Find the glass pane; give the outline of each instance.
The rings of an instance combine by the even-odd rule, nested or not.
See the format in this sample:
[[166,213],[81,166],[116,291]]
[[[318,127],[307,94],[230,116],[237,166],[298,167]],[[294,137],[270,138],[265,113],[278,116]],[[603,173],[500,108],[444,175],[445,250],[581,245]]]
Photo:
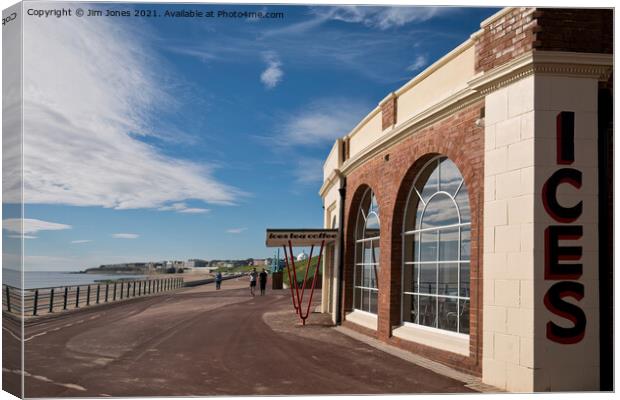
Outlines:
[[[421,229],[422,217],[425,206],[420,200],[418,204],[416,211],[415,220],[415,229]],[[415,194],[416,199],[418,198],[418,194]]]
[[364,239],[365,238],[379,237],[379,220],[378,216],[375,212],[371,212],[368,216],[366,220]]
[[439,238],[439,261],[458,261],[459,239],[459,228],[452,228],[448,229],[438,230]]
[[362,266],[363,270],[363,273],[362,278],[363,276],[362,282],[362,286],[366,287],[370,287],[370,275],[371,271],[370,270],[371,266],[367,264],[366,264]]
[[356,253],[355,257],[356,263],[362,263],[364,254],[363,253],[364,243],[362,242],[357,242],[355,246],[356,246]]
[[470,297],[470,263],[460,263],[460,296],[465,297]]
[[[420,234],[416,234],[414,235],[408,235],[404,237],[406,237],[405,244],[405,261],[420,261],[419,246]],[[411,258],[407,257],[411,253]]]
[[469,203],[469,198],[467,188],[464,182],[455,198],[461,215],[461,222],[466,223],[471,222],[470,208]]
[[353,303],[353,307],[356,309],[360,309],[361,305],[361,289],[357,288],[354,288],[354,294]]
[[459,220],[457,210],[451,197],[444,194],[438,194],[433,197],[427,205],[422,220],[421,228],[439,227],[458,224]]
[[405,268],[410,272],[406,275],[407,280],[404,286],[406,291],[417,293],[418,291],[418,279],[419,265],[415,264],[411,265],[407,265]]
[[471,254],[471,248],[470,244],[471,230],[470,226],[461,226],[461,260],[470,260]]
[[[434,161],[430,163],[418,178],[420,183],[424,183],[423,189],[419,189],[418,185],[416,185],[421,195],[424,202],[428,202],[431,195],[438,191],[439,169],[437,168],[438,164],[438,161]],[[432,169],[432,172],[426,181],[424,177],[428,175]]]
[[459,267],[457,263],[448,263],[446,264],[439,264],[439,274],[438,290],[440,295],[458,296],[458,269]]
[[461,174],[456,165],[449,159],[446,158],[441,161],[440,166],[440,190],[447,192],[452,196],[454,196],[462,180]]
[[377,312],[377,302],[378,292],[376,291],[370,291],[370,312],[376,314]]
[[417,311],[417,296],[413,295],[404,295],[403,298],[404,303],[403,306],[403,320],[407,322],[411,322],[416,323]]
[[373,240],[372,243],[374,255],[373,261],[372,262],[376,264],[379,264],[380,258],[380,252],[379,241],[377,240]]
[[377,265],[373,265],[371,266],[370,267],[370,278],[369,287],[376,288],[377,288],[378,280],[378,269]]
[[360,209],[358,213],[358,218],[357,216],[356,224],[355,239],[358,240],[363,238],[365,223],[365,216],[361,209]]
[[439,298],[438,301],[439,306],[438,319],[438,327],[441,329],[457,332],[458,308],[458,303],[457,299],[449,298]]
[[369,309],[369,290],[363,289],[362,290],[362,298],[361,309],[365,311],[368,311]]
[[419,293],[425,293],[436,294],[436,272],[437,264],[419,264],[420,272]]
[[419,259],[416,259],[416,261],[437,261],[437,240],[438,236],[437,231],[428,231],[420,234],[420,242]]
[[419,296],[419,319],[418,324],[426,326],[436,327],[436,298],[428,296]]
[[373,262],[372,259],[372,243],[369,241],[365,242],[364,243],[364,253],[363,260],[362,262],[367,264]]
[[469,300],[460,300],[459,302],[460,318],[460,326],[459,331],[462,333],[469,334],[469,320],[470,322],[469,314],[470,310],[469,309]]
[[377,200],[375,194],[374,196],[374,192],[371,192],[371,200],[370,207],[369,211],[372,211],[378,214],[379,208]]
[[354,286],[361,286],[362,282],[362,272],[363,266],[359,265],[355,265],[354,276]]

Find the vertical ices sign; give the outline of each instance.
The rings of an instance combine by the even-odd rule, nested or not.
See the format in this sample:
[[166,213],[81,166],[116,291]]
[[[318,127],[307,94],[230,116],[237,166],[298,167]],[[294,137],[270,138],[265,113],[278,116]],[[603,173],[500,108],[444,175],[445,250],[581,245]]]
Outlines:
[[559,203],[557,191],[560,185],[567,184],[578,190],[582,187],[582,172],[569,166],[573,164],[575,159],[574,126],[574,112],[562,112],[557,115],[556,123],[557,163],[559,168],[547,179],[542,189],[542,199],[545,209],[549,216],[563,225],[550,225],[545,229],[544,242],[545,259],[544,264],[545,268],[544,273],[545,280],[556,281],[547,291],[544,298],[544,304],[549,311],[571,322],[573,327],[562,327],[551,321],[546,322],[546,337],[552,341],[564,344],[572,344],[580,342],[584,337],[586,325],[586,315],[580,307],[563,299],[571,297],[579,301],[584,297],[584,285],[577,281],[583,274],[583,264],[574,262],[582,259],[582,247],[578,245],[560,245],[560,241],[567,242],[575,241],[583,237],[583,225],[575,224],[583,212],[583,201],[568,205]]

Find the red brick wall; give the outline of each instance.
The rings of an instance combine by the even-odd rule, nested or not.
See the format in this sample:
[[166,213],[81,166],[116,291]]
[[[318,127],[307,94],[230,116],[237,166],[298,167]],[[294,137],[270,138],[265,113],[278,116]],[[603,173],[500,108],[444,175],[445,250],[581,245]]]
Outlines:
[[382,129],[384,130],[390,127],[395,124],[396,120],[396,115],[397,109],[396,111],[397,104],[396,100],[397,100],[396,96],[393,96],[381,104],[382,120]]
[[609,9],[580,9],[526,8],[514,9],[483,27],[483,33],[477,38],[476,49],[476,72],[486,71],[503,64],[531,50],[601,53],[613,54],[613,12]]
[[566,9],[538,8],[537,13],[538,25],[540,29],[536,36],[536,50],[600,53],[613,54],[613,10],[595,9]]
[[[344,312],[352,310],[352,281],[354,257],[354,235],[357,212],[364,190],[368,187],[372,188],[377,198],[381,220],[378,330],[376,335],[378,339],[413,351],[457,368],[477,375],[481,375],[482,347],[482,219],[484,133],[482,129],[474,125],[485,102],[481,101],[454,113],[432,125],[414,133],[358,167],[347,176],[347,197],[345,203],[345,266],[344,271],[345,289],[343,307]],[[470,335],[470,357],[465,357],[391,337],[392,327],[400,324],[402,245],[401,233],[406,199],[414,179],[422,165],[433,155],[445,155],[455,162],[463,175],[469,192],[472,221]]]
[[487,71],[495,67],[503,64],[531,50],[536,39],[536,32],[538,31],[537,22],[534,18],[535,9],[531,8],[516,8],[500,18],[483,27],[483,33],[478,39],[476,45],[476,62],[475,64],[476,72]]

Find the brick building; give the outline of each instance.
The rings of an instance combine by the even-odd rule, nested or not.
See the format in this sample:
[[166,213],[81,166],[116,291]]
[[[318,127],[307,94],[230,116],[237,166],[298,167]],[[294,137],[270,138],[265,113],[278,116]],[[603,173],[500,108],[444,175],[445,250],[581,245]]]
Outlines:
[[323,278],[323,311],[331,313],[334,321],[385,342],[481,377],[483,382],[511,391],[611,390],[613,373],[612,138],[613,11],[595,9],[506,8],[481,23],[481,30],[403,86],[385,97],[348,135],[336,141],[324,164],[324,182],[320,192],[325,207],[324,228],[341,228],[341,241],[326,250]]

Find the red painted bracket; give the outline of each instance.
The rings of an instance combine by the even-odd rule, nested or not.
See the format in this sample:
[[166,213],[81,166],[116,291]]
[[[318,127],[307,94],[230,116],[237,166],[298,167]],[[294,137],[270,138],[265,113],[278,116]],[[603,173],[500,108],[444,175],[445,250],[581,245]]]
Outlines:
[[[299,286],[297,282],[297,275],[295,265],[295,260],[291,240],[288,243],[288,249],[284,246],[287,273],[289,278],[292,301],[296,314],[298,314],[304,326],[309,314],[318,274],[325,241],[321,242],[317,263],[311,286],[310,295],[305,312],[304,314],[302,307],[310,265],[314,248],[312,244],[309,256],[307,261],[304,279],[300,294]],[[290,255],[290,264],[288,259]],[[290,270],[292,267],[292,275]]]

